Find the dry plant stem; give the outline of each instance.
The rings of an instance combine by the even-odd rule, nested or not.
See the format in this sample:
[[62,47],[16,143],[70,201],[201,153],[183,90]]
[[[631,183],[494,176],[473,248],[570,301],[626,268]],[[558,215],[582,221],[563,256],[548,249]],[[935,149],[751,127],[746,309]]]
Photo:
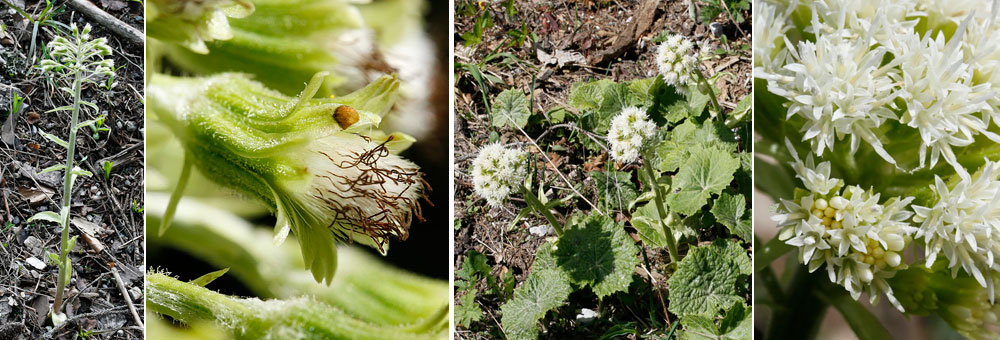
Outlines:
[[145,328],[141,318],[137,312],[137,311],[132,303],[130,295],[126,289],[124,283],[119,274],[115,266],[110,266],[110,270],[116,282],[120,292],[123,296],[124,301],[125,301],[132,316],[137,325],[141,328]]
[[[80,97],[82,77],[79,71],[75,71],[72,91],[75,94],[72,109],[69,138],[67,141],[68,145],[67,150],[67,163],[64,172],[64,188],[62,200],[62,211],[63,215],[60,254],[60,260],[64,264],[70,250],[68,248],[69,238],[70,210],[72,194],[72,176],[77,130],[80,101]],[[56,314],[60,313],[65,286],[67,271],[67,265],[61,264],[57,280],[57,286],[52,311]],[[78,67],[79,68],[80,61],[77,61]]]
[[649,161],[651,158],[646,150],[644,156],[643,168],[646,174],[649,186],[653,187],[655,203],[659,217],[658,219],[664,232],[668,250],[672,265],[676,266],[678,262],[679,258],[676,242],[672,231],[664,220],[668,216],[664,208],[664,203],[663,199],[665,195],[661,187],[657,184],[655,174]]
[[695,67],[694,70],[700,81],[705,88],[708,93],[712,103],[714,114],[712,114],[712,118],[722,114],[722,109],[719,103],[714,90],[713,91],[712,85],[708,82],[708,78],[703,74],[701,70]]
[[562,173],[562,172],[557,169],[557,167],[535,141],[535,140],[528,135],[523,129],[519,127],[518,130],[525,136],[526,136],[531,143],[539,152],[545,159],[553,168],[553,169],[574,193],[586,202],[592,209],[592,211],[596,211],[598,214],[606,216],[604,212],[599,209],[583,195],[579,192],[576,188]]
[[144,45],[144,33],[135,28],[124,23],[100,9],[90,2],[86,0],[70,0],[67,2],[77,10],[86,15],[96,22],[125,38],[135,45]]
[[554,216],[540,201],[531,190],[524,186],[521,186],[521,191],[526,201],[531,208],[544,216],[553,227],[557,235],[561,237],[563,233],[563,229]]

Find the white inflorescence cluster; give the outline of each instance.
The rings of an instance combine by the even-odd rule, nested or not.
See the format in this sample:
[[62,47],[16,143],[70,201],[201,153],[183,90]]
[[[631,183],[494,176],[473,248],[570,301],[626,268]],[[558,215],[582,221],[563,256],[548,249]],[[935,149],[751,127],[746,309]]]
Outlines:
[[960,268],[972,276],[993,295],[995,291],[993,278],[1000,277],[1000,245],[1000,177],[1000,162],[987,162],[981,170],[971,177],[964,178],[951,189],[941,178],[937,177],[933,189],[939,198],[932,207],[913,206],[916,215],[914,221],[921,224],[916,236],[925,239],[926,246],[927,266],[931,266],[940,253],[948,259],[953,276]]
[[[1000,76],[996,70],[1000,64],[1000,12],[998,0],[991,1],[992,6],[983,6],[983,2],[917,1],[893,1],[824,0],[812,2],[777,3],[764,1],[754,6],[759,12],[783,21],[772,30],[758,29],[762,39],[768,39],[760,53],[755,53],[755,76],[767,81],[767,91],[787,99],[787,119],[802,119],[803,140],[809,141],[819,156],[843,141],[849,140],[848,148],[853,154],[862,143],[869,145],[886,161],[895,165],[902,154],[894,154],[885,147],[887,127],[900,125],[919,136],[919,168],[932,167],[942,158],[959,173],[968,174],[957,159],[956,150],[983,139],[1000,143],[1000,136],[989,129],[1000,119]],[[808,18],[807,27],[798,27],[791,17]],[[783,44],[774,44],[785,30],[798,30],[784,35]]]
[[474,191],[481,197],[485,199],[490,206],[497,207],[501,205],[511,192],[519,190],[527,175],[527,153],[521,150],[506,148],[496,142],[482,148],[473,163],[472,172]]
[[798,195],[794,200],[782,200],[773,218],[781,229],[779,239],[790,245],[798,247],[801,262],[807,265],[811,273],[825,264],[830,280],[842,286],[849,291],[854,299],[858,299],[863,292],[867,292],[873,304],[883,292],[892,305],[903,311],[886,280],[894,276],[895,272],[906,267],[902,260],[901,252],[911,240],[916,229],[906,222],[913,214],[906,209],[913,198],[892,198],[880,204],[880,194],[865,190],[857,186],[844,187],[843,181],[830,177],[831,166],[828,161],[815,166],[811,153],[804,162],[796,156],[792,165],[808,193]]
[[692,54],[693,50],[693,43],[681,35],[670,35],[666,40],[658,46],[656,60],[660,73],[666,83],[673,86],[679,91],[683,92],[686,88],[694,82],[692,75],[693,70],[697,63],[697,57]]
[[654,135],[656,131],[656,124],[649,120],[645,110],[637,107],[628,107],[623,109],[620,113],[613,118],[608,134],[608,140],[611,147],[611,155],[613,159],[623,163],[629,163],[637,160],[646,141]]

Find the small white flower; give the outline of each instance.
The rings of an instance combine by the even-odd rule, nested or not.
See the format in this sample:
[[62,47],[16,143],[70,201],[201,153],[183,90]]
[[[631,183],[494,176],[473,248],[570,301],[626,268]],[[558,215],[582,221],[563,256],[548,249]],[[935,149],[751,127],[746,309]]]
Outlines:
[[873,304],[883,292],[892,305],[902,311],[902,307],[895,297],[886,280],[894,276],[895,272],[906,267],[902,260],[901,253],[917,229],[905,222],[913,215],[907,208],[913,198],[892,198],[880,204],[880,195],[856,186],[843,187],[843,181],[829,177],[829,162],[819,166],[826,169],[812,169],[811,154],[805,164],[797,156],[792,164],[801,180],[806,184],[807,193],[799,194],[795,200],[782,199],[776,209],[777,213],[773,218],[781,229],[778,238],[799,249],[799,259],[812,272],[825,265],[830,280],[843,286],[849,291],[854,299],[858,299],[863,292],[867,292]]
[[538,225],[540,226],[530,227],[529,229],[529,233],[535,236],[540,237],[544,237],[554,232],[554,228],[548,225]]
[[656,127],[655,123],[649,120],[645,110],[637,107],[627,107],[614,117],[608,132],[608,140],[611,147],[611,154],[612,158],[620,162],[627,163],[633,162],[637,160],[645,144],[646,140],[654,136],[656,131]]
[[935,177],[935,184],[932,188],[939,198],[932,207],[914,206],[916,216],[914,220],[921,224],[916,236],[924,239],[926,245],[925,250],[928,265],[933,264],[939,254],[943,253],[949,261],[949,266],[954,274],[960,268],[973,277],[992,293],[994,289],[992,277],[997,277],[1000,272],[1000,178],[1000,162],[987,162],[980,171],[972,177],[964,178],[950,190],[947,185],[940,177]]
[[518,190],[527,176],[527,153],[521,150],[506,148],[496,142],[482,148],[473,163],[472,172],[474,191],[481,197],[485,199],[490,206],[499,207],[512,192]]
[[693,49],[693,43],[681,35],[670,35],[666,40],[658,46],[656,59],[659,70],[666,83],[673,86],[679,91],[683,92],[685,88],[693,83],[692,73],[697,63],[697,57],[692,55]]
[[576,316],[576,319],[580,321],[582,323],[589,323],[596,319],[599,315],[593,310],[585,308],[584,308],[579,312],[581,313]]

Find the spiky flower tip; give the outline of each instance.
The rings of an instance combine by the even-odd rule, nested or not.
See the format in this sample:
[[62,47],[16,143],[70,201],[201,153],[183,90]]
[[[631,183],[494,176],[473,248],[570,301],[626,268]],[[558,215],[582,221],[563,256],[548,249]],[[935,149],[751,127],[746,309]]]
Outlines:
[[[786,243],[799,248],[800,261],[808,266],[810,273],[825,264],[830,280],[844,287],[849,291],[854,299],[858,299],[862,292],[867,292],[872,303],[876,302],[880,294],[884,293],[891,304],[903,312],[903,308],[893,295],[892,289],[885,280],[893,277],[896,271],[907,267],[902,261],[901,253],[910,241],[916,229],[906,222],[913,214],[906,208],[914,198],[892,198],[880,204],[880,194],[854,186],[845,186],[842,180],[830,177],[830,162],[824,162],[815,167],[811,153],[804,162],[795,155],[792,165],[806,189],[797,189],[794,200],[782,200],[776,208],[778,213],[773,218],[781,229],[778,238]],[[789,150],[795,150],[789,145]]]
[[656,131],[656,127],[655,123],[648,119],[645,109],[634,107],[628,107],[623,109],[620,113],[613,118],[608,133],[608,140],[611,147],[611,156],[616,160],[623,163],[630,163],[636,161],[647,140],[655,135]]
[[70,39],[57,35],[49,45],[49,58],[43,59],[40,63],[40,67],[44,72],[52,71],[66,73],[80,72],[84,81],[90,80],[112,74],[114,64],[112,59],[106,59],[102,57],[111,55],[112,51],[105,38],[91,39],[90,34],[92,29],[91,24],[86,24],[81,31],[75,23],[71,23],[70,28],[72,34]]
[[928,264],[934,263],[940,254],[944,255],[953,274],[961,269],[976,279],[981,286],[988,289],[991,293],[995,290],[993,278],[1000,272],[1000,195],[1000,162],[991,162],[987,160],[979,172],[968,177],[960,178],[959,182],[950,188],[940,177],[936,177],[932,189],[938,198],[931,207],[914,206],[915,216],[914,221],[921,224],[915,236],[925,240],[925,252]]
[[153,0],[147,3],[147,31],[150,36],[165,42],[178,44],[199,54],[205,54],[209,52],[206,42],[231,39],[234,35],[227,19],[245,17],[254,12],[254,4],[247,0]]
[[398,135],[383,135],[373,130],[395,101],[399,84],[395,77],[385,77],[354,93],[333,99],[313,99],[325,75],[318,74],[298,98],[288,97],[269,89],[241,74],[221,74],[204,78],[177,78],[161,75],[154,76],[150,86],[150,108],[180,139],[190,158],[206,177],[224,186],[269,205],[277,214],[276,241],[281,242],[291,230],[299,240],[306,267],[311,269],[317,281],[332,280],[336,265],[335,242],[340,241],[355,242],[375,247],[385,254],[390,239],[406,239],[413,216],[420,218],[419,200],[426,186],[416,165],[394,154],[391,149]]
[[499,207],[512,192],[519,190],[527,175],[527,152],[517,149],[506,148],[498,143],[492,143],[482,148],[473,163],[472,172],[474,191],[481,197],[485,199],[490,206]]
[[675,87],[679,91],[683,91],[690,85],[694,83],[694,79],[692,73],[697,63],[697,58],[693,53],[693,43],[681,35],[672,34],[662,43],[658,46],[656,59],[659,71],[666,83]]

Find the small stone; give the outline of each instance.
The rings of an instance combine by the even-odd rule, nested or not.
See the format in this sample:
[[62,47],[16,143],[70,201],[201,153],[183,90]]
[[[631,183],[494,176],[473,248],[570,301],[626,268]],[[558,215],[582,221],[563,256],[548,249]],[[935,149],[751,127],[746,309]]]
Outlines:
[[129,291],[132,300],[137,300],[141,299],[142,295],[142,290],[138,287],[132,287]]
[[26,263],[35,268],[39,270],[44,270],[46,266],[46,264],[40,260],[34,257],[30,257],[25,260]]
[[43,242],[39,239],[34,236],[29,236],[24,240],[24,245],[28,248],[32,255],[40,256],[42,254],[43,246]]

